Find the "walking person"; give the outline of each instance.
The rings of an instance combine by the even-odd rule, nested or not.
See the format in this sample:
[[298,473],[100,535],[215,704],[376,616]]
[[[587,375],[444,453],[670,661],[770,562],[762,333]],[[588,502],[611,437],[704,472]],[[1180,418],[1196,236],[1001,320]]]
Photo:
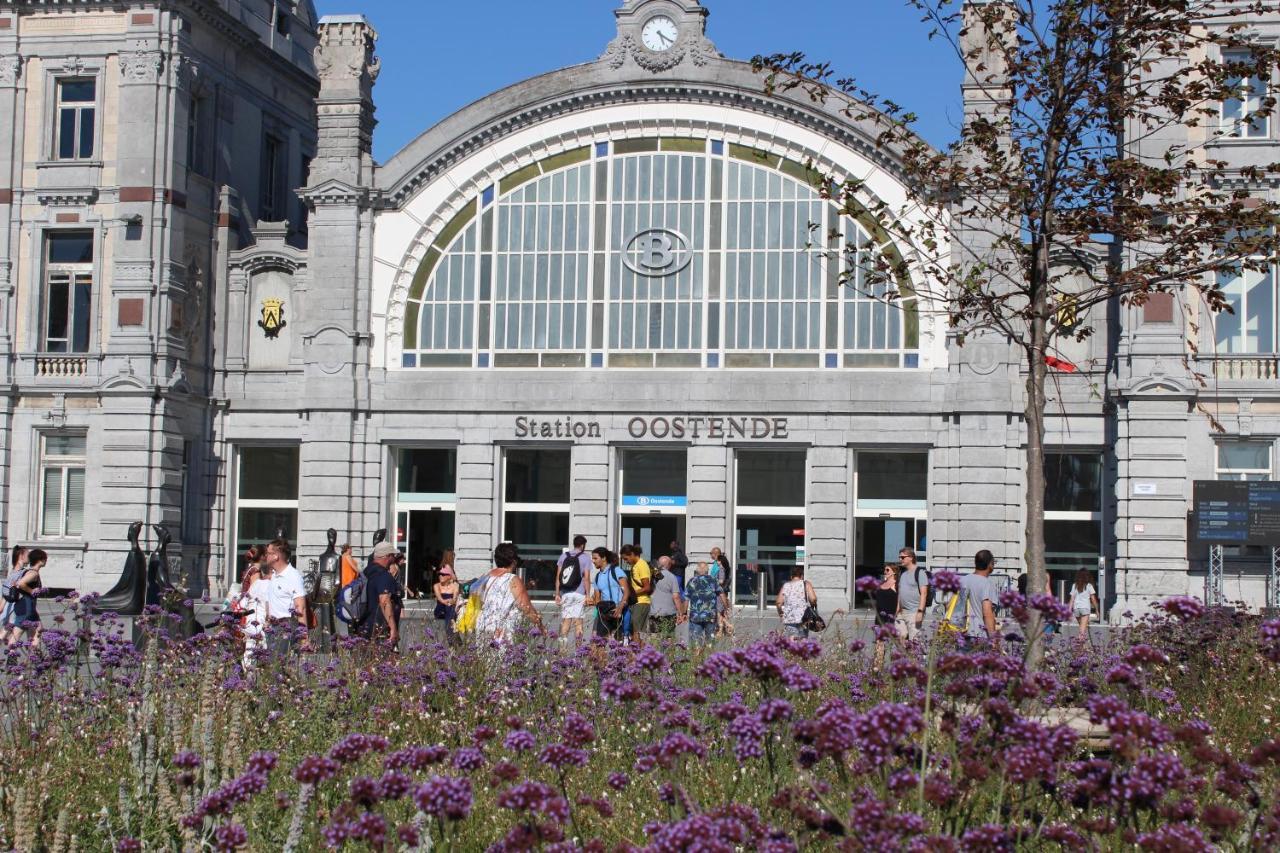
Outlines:
[[999,586],[991,577],[996,562],[990,550],[983,549],[977,552],[974,557],[975,573],[960,577],[960,588],[955,594],[954,600],[948,603],[948,623],[952,631],[959,633],[962,646],[967,647],[981,648],[999,644],[999,632],[995,611],[999,598]]
[[21,576],[13,586],[17,594],[10,618],[12,624],[9,630],[7,645],[12,646],[19,642],[25,630],[30,637],[33,646],[39,646],[40,642],[41,627],[36,598],[42,588],[40,573],[47,562],[47,552],[36,547],[27,553]]
[[717,621],[717,633],[729,637],[734,636],[734,630],[732,618],[734,613],[733,604],[733,592],[734,570],[728,558],[719,547],[712,547],[709,552],[711,559],[710,574],[718,583],[723,594],[721,601],[721,611]]
[[265,562],[271,576],[265,591],[267,595],[268,645],[274,654],[284,654],[294,649],[300,638],[303,649],[309,648],[307,637],[307,618],[305,586],[301,575],[291,562],[292,552],[288,540],[278,538],[267,544],[265,551]]
[[265,646],[265,630],[268,620],[268,604],[269,570],[265,566],[264,555],[265,549],[252,545],[246,554],[246,570],[240,593],[232,608],[240,614],[240,629],[245,641],[245,648],[241,664],[248,671]]
[[[438,578],[433,587],[433,592],[436,602],[433,615],[439,627],[439,635],[452,645],[460,640],[455,630],[458,597],[460,593],[460,589],[451,560],[443,561],[438,573]],[[452,557],[452,551],[445,551],[446,557]]]
[[689,564],[689,560],[681,544],[678,540],[672,540],[669,546],[670,552],[670,569],[676,577],[679,585],[682,588],[686,580],[687,570]]
[[914,549],[903,547],[899,552],[899,565],[895,567],[896,581],[897,605],[894,615],[894,627],[899,638],[905,642],[912,642],[917,640],[923,625],[928,597],[929,575],[917,565]]
[[1099,600],[1089,571],[1084,568],[1077,570],[1071,592],[1072,612],[1077,622],[1079,632],[1078,637],[1081,642],[1089,642],[1089,623],[1094,610],[1100,610]]
[[816,593],[811,583],[804,579],[804,567],[797,565],[791,569],[790,580],[781,586],[776,599],[776,608],[782,620],[785,634],[805,638],[809,635],[804,625],[804,616],[808,607],[817,605]]
[[620,558],[629,567],[627,573],[634,588],[636,603],[630,609],[630,631],[637,636],[648,631],[648,618],[651,606],[652,579],[652,569],[644,559],[641,547],[637,545],[624,545],[620,550]]
[[587,597],[590,593],[590,575],[591,561],[585,550],[587,539],[581,534],[574,536],[572,549],[565,552],[558,563],[555,581],[555,601],[560,610],[560,622],[559,633],[561,642],[567,642],[569,631],[573,631],[576,643],[581,643],[583,636],[583,613]]
[[678,624],[682,621],[684,608],[678,578],[674,571],[671,557],[663,556],[658,561],[658,578],[654,585],[651,596],[652,602],[649,617],[649,629],[651,633],[667,638],[674,638]]
[[621,632],[630,592],[630,585],[625,573],[618,565],[617,556],[604,547],[596,547],[591,554],[591,560],[595,571],[592,580],[592,592],[588,602],[596,607],[595,636],[617,640],[621,639]]
[[[875,626],[892,626],[896,630],[900,598],[899,565],[892,563],[886,563],[883,568],[882,580],[874,595],[875,619]],[[881,632],[877,631],[876,636],[873,663],[873,667],[878,670],[883,664],[886,646],[885,640],[881,636]]]
[[381,541],[374,547],[369,562],[364,571],[366,585],[365,590],[367,605],[364,618],[352,628],[354,633],[378,644],[384,644],[394,649],[399,643],[399,623],[395,607],[395,595],[400,588],[399,583],[390,570],[399,555],[398,549],[388,541]]
[[[14,545],[11,551],[11,565],[6,578],[6,586],[10,589],[14,589],[21,578],[27,561],[28,549],[21,545]],[[11,601],[7,598],[0,602],[4,605],[0,610],[0,643],[6,642],[11,629],[16,600],[16,592],[14,592],[15,601]]]
[[722,589],[715,579],[710,576],[708,563],[700,561],[696,566],[694,576],[687,582],[685,590],[689,629],[689,641],[691,646],[706,645],[713,641],[724,595]]
[[480,589],[482,605],[477,621],[477,632],[499,642],[510,641],[522,615],[539,631],[543,627],[540,615],[530,601],[524,582],[515,574],[519,566],[519,557],[516,545],[509,543],[501,543],[495,549],[493,555],[494,567],[483,579]]

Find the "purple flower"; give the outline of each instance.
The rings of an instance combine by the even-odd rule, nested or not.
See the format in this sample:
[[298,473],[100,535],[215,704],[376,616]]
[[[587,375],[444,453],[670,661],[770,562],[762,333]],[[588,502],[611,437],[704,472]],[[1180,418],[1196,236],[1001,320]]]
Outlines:
[[1129,648],[1124,655],[1124,660],[1131,665],[1154,664],[1167,664],[1169,660],[1168,656],[1148,644],[1140,643]]
[[397,838],[404,846],[414,850],[420,846],[420,836],[418,830],[413,826],[409,824],[403,824],[397,830]]
[[932,577],[933,583],[936,592],[945,593],[952,593],[957,592],[960,588],[960,576],[954,572],[945,570],[935,573]]
[[389,741],[383,736],[373,736],[356,733],[344,737],[329,752],[331,758],[342,763],[353,763],[372,751],[384,752],[388,747]]
[[371,778],[362,776],[354,779],[349,783],[350,799],[361,806],[371,806],[379,800],[379,790],[378,783]]
[[1072,615],[1071,608],[1054,596],[1041,594],[1030,597],[1030,606],[1041,613],[1045,620],[1054,624],[1059,624],[1070,621]]
[[420,786],[414,794],[414,800],[419,810],[426,814],[440,819],[453,821],[465,819],[469,816],[473,803],[472,788],[469,779],[454,777],[444,777],[436,775]]
[[351,838],[365,841],[371,849],[380,850],[384,847],[388,831],[388,827],[385,818],[375,812],[364,812],[351,827],[350,832]]
[[377,783],[377,794],[380,799],[389,800],[399,800],[408,794],[413,789],[413,779],[406,774],[399,771],[392,770],[384,773]]
[[544,783],[533,781],[525,781],[510,788],[498,795],[497,802],[500,807],[516,811],[523,811],[536,813],[559,823],[566,823],[569,818],[569,804],[555,789]]
[[265,751],[254,753],[249,759],[246,766],[247,771],[266,775],[275,767],[278,762],[278,754],[274,752]]
[[115,849],[117,853],[141,853],[143,848],[141,842],[131,837],[127,837],[121,839],[117,844]]
[[525,729],[518,729],[508,733],[504,741],[504,747],[508,750],[514,752],[522,752],[532,750],[536,745],[536,741],[533,735]]
[[587,765],[590,757],[586,751],[572,747],[562,743],[556,743],[546,746],[540,753],[539,760],[543,763],[559,770],[568,767],[582,767]]
[[484,765],[485,761],[483,753],[478,749],[474,747],[463,747],[456,750],[453,756],[452,763],[455,769],[471,772],[478,769]]
[[296,781],[302,784],[316,785],[333,777],[338,771],[338,763],[330,758],[317,755],[307,757],[298,765],[293,774]]
[[628,786],[630,779],[626,773],[620,772],[614,772],[609,774],[608,779],[609,786],[618,791],[622,791]]
[[428,767],[442,762],[449,756],[449,750],[441,744],[431,746],[411,746],[389,754],[383,764],[388,769],[410,769],[418,771],[424,770]]
[[707,754],[706,747],[683,732],[676,731],[668,734],[658,746],[657,755],[658,761],[665,767],[670,767],[679,759],[685,756],[692,756],[702,760]]
[[202,763],[201,757],[193,751],[182,751],[174,755],[172,762],[175,767],[186,769],[194,769],[200,767]]
[[1172,823],[1140,835],[1137,840],[1139,848],[1149,851],[1210,851],[1215,849],[1197,828],[1185,823]]
[[233,853],[248,843],[248,834],[243,826],[233,823],[221,825],[214,833],[215,848],[221,853]]
[[855,584],[857,591],[862,593],[873,594],[880,586],[882,582],[882,578],[872,575],[867,575],[858,579]]
[[1280,619],[1272,619],[1262,623],[1259,632],[1263,653],[1271,661],[1280,663]]
[[790,719],[793,713],[793,705],[784,699],[768,699],[761,702],[757,709],[760,719],[767,723],[773,723]]
[[1177,596],[1165,600],[1159,606],[1168,613],[1181,619],[1187,621],[1201,617],[1205,611],[1205,606],[1200,600],[1187,596]]
[[962,844],[967,853],[1012,853],[1015,849],[1014,840],[1005,828],[994,824],[986,824],[967,830],[962,837]]

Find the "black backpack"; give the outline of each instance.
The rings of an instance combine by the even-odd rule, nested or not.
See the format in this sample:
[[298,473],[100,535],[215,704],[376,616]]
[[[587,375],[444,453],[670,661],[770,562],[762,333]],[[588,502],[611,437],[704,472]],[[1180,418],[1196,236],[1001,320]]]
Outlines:
[[566,553],[560,567],[560,592],[576,592],[582,584],[581,557],[581,552],[577,553]]
[[924,605],[926,609],[933,606],[935,598],[935,592],[931,574],[927,569],[917,566],[914,575],[918,590],[920,586],[920,573],[923,572],[925,577],[925,581],[927,588]]

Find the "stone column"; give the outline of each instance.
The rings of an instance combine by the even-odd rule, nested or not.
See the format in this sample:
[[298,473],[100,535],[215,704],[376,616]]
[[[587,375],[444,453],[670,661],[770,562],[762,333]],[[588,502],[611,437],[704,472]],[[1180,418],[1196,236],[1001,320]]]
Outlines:
[[610,510],[610,464],[612,448],[604,444],[576,444],[572,451],[570,537],[582,533],[588,540],[588,549],[603,545],[607,546],[611,539]]
[[851,481],[849,469],[850,451],[846,446],[834,447],[812,447],[808,453],[808,503],[805,524],[805,554],[806,578],[814,585],[823,611],[848,607],[852,597],[851,580]]
[[689,489],[687,506],[685,550],[693,564],[706,559],[711,547],[720,547],[733,563],[737,562],[733,531],[729,529],[731,502],[729,476],[732,452],[727,446],[695,445],[688,448]]
[[455,547],[458,575],[463,580],[475,578],[491,567],[492,551],[498,540],[497,497],[497,466],[500,449],[489,443],[460,444],[457,453],[457,497],[455,523]]
[[[20,86],[24,62],[18,51],[13,17],[6,16],[7,27],[0,31],[0,129],[0,197],[0,381],[12,383],[15,373],[14,363],[17,315],[15,282],[20,220],[14,197],[14,184],[20,184],[22,133],[25,122],[25,97]],[[0,537],[10,542],[9,504],[10,461],[14,398],[6,395],[0,406]]]

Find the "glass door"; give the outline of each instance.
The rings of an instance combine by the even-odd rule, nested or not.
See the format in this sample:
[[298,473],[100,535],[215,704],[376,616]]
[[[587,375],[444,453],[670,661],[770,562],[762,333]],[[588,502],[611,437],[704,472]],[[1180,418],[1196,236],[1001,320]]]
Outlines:
[[771,606],[783,584],[789,580],[793,567],[805,565],[805,505],[806,453],[801,450],[739,450],[736,455],[735,551],[736,555],[733,583],[733,602],[738,605],[764,609]]
[[406,555],[405,592],[408,598],[429,598],[445,552],[454,549],[454,525],[456,501],[456,450],[452,448],[402,448],[397,451],[397,475],[395,544]]
[[678,542],[684,546],[687,499],[687,450],[656,449],[637,448],[620,450],[620,494],[618,508],[620,538],[618,544],[640,545],[645,560],[652,565],[660,556],[671,556],[671,542]]
[[859,576],[880,575],[885,562],[897,563],[900,550],[908,546],[916,551],[918,565],[925,566],[928,561],[927,493],[928,467],[928,452],[861,452],[857,454],[854,488],[855,534],[854,584]]
[[551,599],[554,595],[554,581],[557,561],[569,544],[571,473],[571,451],[567,448],[559,449],[508,448],[504,455],[504,473],[503,540],[515,544],[519,550],[521,575],[532,599]]

